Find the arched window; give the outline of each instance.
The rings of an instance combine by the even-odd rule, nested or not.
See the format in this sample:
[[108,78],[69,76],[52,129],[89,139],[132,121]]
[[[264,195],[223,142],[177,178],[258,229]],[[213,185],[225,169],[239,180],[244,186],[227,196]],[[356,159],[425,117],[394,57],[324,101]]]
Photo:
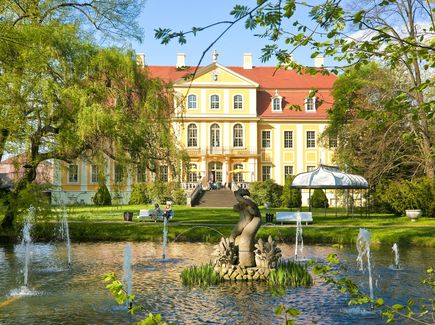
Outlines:
[[243,147],[243,128],[241,124],[235,124],[233,128],[233,146],[236,147]]
[[220,107],[220,103],[219,96],[217,95],[211,95],[210,100],[210,109],[219,109]]
[[189,94],[191,95],[188,95],[188,109],[196,109],[197,107],[197,96],[193,94]]
[[220,147],[220,128],[218,124],[215,123],[211,125],[210,130],[210,146],[213,147]]
[[242,95],[235,95],[233,98],[233,109],[238,110],[243,109],[243,99]]
[[190,147],[197,147],[197,139],[198,135],[197,126],[194,124],[189,124],[187,130],[187,146]]
[[243,170],[243,164],[234,164],[233,167],[233,180],[236,182],[244,182],[242,170]]
[[190,168],[188,176],[188,181],[191,183],[197,183],[198,181],[198,169],[197,164],[193,163],[191,165],[190,163]]
[[272,112],[282,112],[282,101],[283,97],[279,95],[277,90],[275,90],[275,94],[272,98]]

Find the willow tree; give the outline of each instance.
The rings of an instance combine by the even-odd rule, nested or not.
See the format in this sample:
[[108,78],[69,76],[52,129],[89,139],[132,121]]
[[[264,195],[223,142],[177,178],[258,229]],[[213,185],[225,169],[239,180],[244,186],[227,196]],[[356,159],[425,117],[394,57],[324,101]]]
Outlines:
[[[90,16],[87,6],[70,6],[73,2],[45,1],[28,1],[27,14],[13,15],[15,9],[19,14],[22,7],[11,7],[1,22],[2,27],[9,26],[7,42],[0,42],[0,128],[2,132],[2,154],[4,149],[25,154],[24,174],[15,184],[6,202],[6,210],[1,227],[10,227],[22,207],[19,203],[20,194],[34,182],[37,168],[44,160],[57,159],[69,162],[78,157],[92,157],[103,155],[128,163],[144,163],[152,170],[161,159],[173,163],[179,153],[175,148],[170,119],[173,105],[171,89],[159,80],[151,79],[144,68],[137,65],[134,53],[114,48],[100,48],[81,22],[66,15],[66,6],[72,11],[77,10],[86,17]],[[56,6],[60,7],[47,13],[47,5]],[[100,2],[89,2],[98,7]]]

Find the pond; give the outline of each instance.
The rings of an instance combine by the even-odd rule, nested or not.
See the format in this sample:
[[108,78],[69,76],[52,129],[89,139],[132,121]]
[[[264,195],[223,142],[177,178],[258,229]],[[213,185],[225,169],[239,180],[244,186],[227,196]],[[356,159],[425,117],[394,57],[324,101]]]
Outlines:
[[[144,306],[147,311],[161,314],[165,320],[181,324],[203,323],[212,324],[281,324],[284,318],[274,315],[274,310],[281,302],[300,310],[302,315],[296,319],[298,324],[384,324],[377,314],[360,307],[349,307],[345,295],[317,280],[312,288],[300,288],[290,289],[281,296],[274,296],[264,283],[226,283],[206,289],[189,289],[182,286],[179,275],[186,266],[208,262],[214,245],[199,243],[169,243],[167,250],[167,260],[161,260],[162,248],[159,243],[131,243],[133,260],[133,292],[136,296],[136,303]],[[60,244],[34,244],[31,253],[27,290],[22,290],[25,248],[21,245],[0,246],[0,324],[127,324],[144,318],[143,314],[136,318],[129,317],[125,307],[116,304],[102,281],[102,274],[113,271],[122,277],[123,255],[126,243],[88,243],[72,245],[72,267],[68,269],[65,246]],[[400,250],[400,262],[403,270],[395,270],[390,267],[394,258],[390,247],[383,247],[372,250],[372,258],[375,296],[381,296],[388,302],[404,303],[408,297],[429,296],[430,292],[419,285],[427,267],[435,265],[435,250],[430,248],[409,248]],[[359,271],[356,264],[356,248],[339,249],[325,246],[305,246],[303,255],[308,258],[325,259],[328,254],[337,253],[341,260],[349,267],[348,274],[368,293],[367,273]],[[284,258],[293,258],[294,246],[281,244]]]

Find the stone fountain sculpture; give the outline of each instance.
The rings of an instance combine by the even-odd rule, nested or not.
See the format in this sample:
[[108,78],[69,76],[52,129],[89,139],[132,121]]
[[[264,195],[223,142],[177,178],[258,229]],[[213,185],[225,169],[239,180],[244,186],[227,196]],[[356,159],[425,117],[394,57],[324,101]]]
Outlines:
[[261,214],[256,203],[250,197],[250,192],[246,189],[241,188],[233,192],[238,203],[233,207],[234,211],[239,212],[240,216],[239,221],[234,228],[229,238],[221,238],[221,242],[215,248],[214,256],[216,257],[214,261],[215,269],[221,277],[227,280],[239,280],[264,279],[268,276],[270,269],[276,267],[281,256],[281,251],[270,236],[266,244],[260,239],[256,245],[255,240],[255,236],[261,225]]

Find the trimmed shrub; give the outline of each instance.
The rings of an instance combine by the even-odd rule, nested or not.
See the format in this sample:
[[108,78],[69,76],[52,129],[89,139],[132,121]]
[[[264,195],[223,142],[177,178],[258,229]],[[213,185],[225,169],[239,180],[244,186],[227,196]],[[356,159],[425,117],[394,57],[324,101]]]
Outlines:
[[311,205],[312,207],[317,208],[328,208],[329,206],[328,200],[323,190],[319,189],[314,189],[314,191],[310,199]]
[[267,180],[263,182],[256,182],[250,183],[250,188],[249,190],[251,194],[251,198],[259,205],[263,205],[270,202],[272,207],[280,207],[282,204],[281,198],[283,190],[282,186],[277,184],[272,180]]
[[102,185],[100,185],[98,190],[96,194],[94,195],[93,200],[94,204],[98,206],[108,206],[112,204],[111,196],[109,191],[108,190],[106,185],[104,184]]
[[292,182],[294,178],[293,176],[288,176],[287,178],[286,176],[285,184],[283,188],[281,199],[282,203],[282,206],[289,208],[300,208],[302,205],[302,198],[301,191],[300,189],[292,188],[291,187]]

